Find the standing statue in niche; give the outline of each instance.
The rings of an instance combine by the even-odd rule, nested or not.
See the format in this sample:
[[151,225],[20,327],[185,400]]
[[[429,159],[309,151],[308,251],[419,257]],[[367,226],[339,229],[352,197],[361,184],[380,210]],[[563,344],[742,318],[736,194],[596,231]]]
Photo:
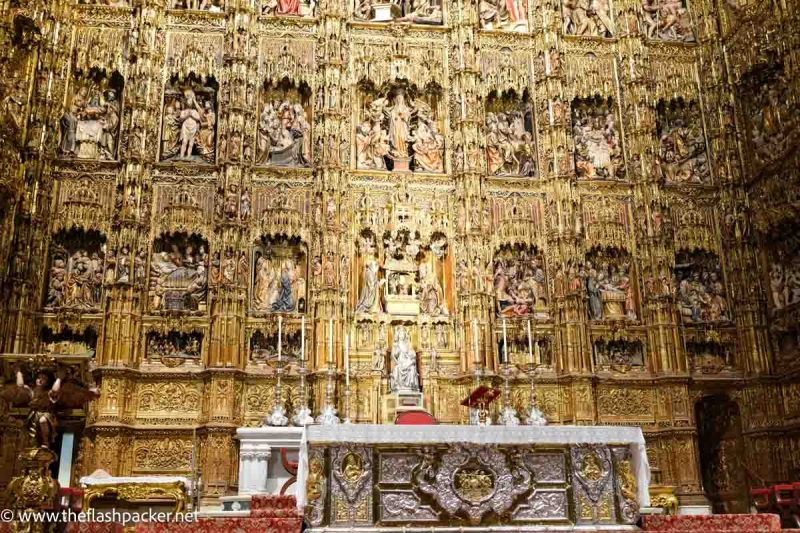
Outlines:
[[197,90],[189,88],[180,91],[170,88],[165,92],[162,133],[161,161],[200,161],[212,164],[215,160],[216,144],[215,140],[216,126],[216,116],[213,90],[205,87]]
[[437,278],[434,268],[430,264],[423,263],[420,267],[419,271],[420,279],[420,310],[425,314],[432,316],[448,315],[448,311],[444,297],[444,292],[441,284]]
[[357,313],[373,313],[382,312],[379,289],[384,280],[378,280],[379,266],[375,258],[371,257],[366,262],[364,268],[364,280],[359,299],[355,311]]
[[391,388],[392,392],[417,392],[420,390],[419,383],[419,376],[417,368],[416,352],[412,349],[408,332],[404,326],[398,326],[395,331],[394,339],[391,354],[392,369],[391,372]]
[[395,97],[394,105],[390,107],[386,107],[389,119],[389,134],[391,153],[395,158],[405,158],[409,156],[407,143],[410,137],[410,123],[413,110],[405,102],[405,93],[402,91],[398,91]]

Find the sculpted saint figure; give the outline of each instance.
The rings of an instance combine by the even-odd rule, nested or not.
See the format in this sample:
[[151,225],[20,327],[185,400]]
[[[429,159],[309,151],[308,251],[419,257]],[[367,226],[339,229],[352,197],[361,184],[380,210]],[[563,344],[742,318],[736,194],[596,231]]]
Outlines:
[[392,367],[391,376],[391,388],[392,392],[401,392],[406,391],[417,392],[420,390],[419,385],[419,377],[417,369],[416,353],[411,347],[408,332],[404,326],[400,326],[396,329],[391,354]]

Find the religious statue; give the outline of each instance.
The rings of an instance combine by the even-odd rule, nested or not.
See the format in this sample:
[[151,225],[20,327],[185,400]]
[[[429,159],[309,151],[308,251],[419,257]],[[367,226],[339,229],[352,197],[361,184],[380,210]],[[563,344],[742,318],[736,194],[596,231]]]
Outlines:
[[86,249],[76,249],[71,253],[59,246],[54,249],[46,301],[46,306],[56,308],[60,307],[69,308],[91,309],[99,307],[104,277],[104,267],[102,251],[90,251]]
[[611,12],[609,0],[565,0],[563,4],[563,33],[569,35],[612,37],[616,29],[611,18]]
[[215,137],[216,131],[215,92],[211,87],[185,88],[181,91],[176,87],[168,87],[164,97],[164,104],[161,148],[161,161],[189,161],[211,163],[215,161],[216,144]]
[[667,41],[692,42],[696,39],[691,26],[691,22],[688,11],[683,0],[642,0],[642,15],[647,38]]
[[96,82],[81,87],[73,97],[71,103],[63,114],[59,122],[61,137],[59,144],[59,156],[64,157],[73,157],[83,159],[115,160],[120,120],[120,107],[116,89],[102,90]]
[[26,421],[30,436],[37,446],[49,448],[54,445],[57,437],[58,417],[59,412],[66,409],[83,408],[86,402],[100,397],[97,387],[88,388],[69,376],[67,369],[59,367],[54,376],[51,370],[43,368],[37,372],[32,387],[26,384],[23,369],[18,367],[15,373],[15,383],[5,385],[0,393],[1,397],[10,404],[29,406],[29,411]]
[[169,0],[169,7],[172,9],[183,9],[207,11],[214,13],[220,13],[224,8],[224,0]]
[[205,303],[208,284],[208,257],[204,244],[200,244],[196,251],[194,244],[178,237],[160,241],[155,247],[151,257],[150,272],[150,283],[151,309],[158,310],[162,309],[177,310],[197,310],[201,304]]
[[483,30],[495,30],[521,32],[528,32],[527,7],[527,0],[481,0],[479,6],[479,11],[481,26]]
[[677,293],[677,300],[681,316],[684,322],[709,322],[730,321],[731,317],[725,293],[719,261],[714,254],[701,251],[690,253],[683,252],[677,255],[674,271],[674,289]]
[[297,101],[287,99],[282,101],[276,100],[265,103],[259,118],[256,155],[258,164],[268,164],[281,166],[308,167],[311,161],[311,129],[304,107]]
[[199,360],[201,355],[202,336],[198,333],[189,333],[191,334],[178,333],[173,331],[166,335],[162,335],[157,333],[149,333],[147,340],[147,359],[156,360],[176,359],[185,360]]
[[434,268],[430,264],[424,263],[420,266],[419,272],[420,280],[420,290],[419,294],[420,300],[420,310],[425,314],[432,316],[445,316],[449,314],[445,300],[443,288],[436,275]]
[[585,287],[588,300],[588,312],[590,320],[637,320],[637,315],[634,294],[634,288],[631,282],[631,274],[627,256],[614,249],[605,255],[598,252],[592,255],[586,266]]
[[391,388],[392,392],[418,392],[420,389],[416,353],[411,347],[410,340],[408,332],[404,326],[399,326],[395,329],[391,357],[392,366],[391,373]]
[[707,157],[705,138],[703,132],[701,119],[697,105],[686,106],[681,101],[673,101],[669,105],[663,104],[659,105],[657,125],[661,147],[658,160],[659,167],[665,180],[672,183],[708,183],[710,179],[710,172]]
[[379,278],[379,266],[377,261],[374,257],[370,257],[365,261],[364,270],[364,277],[360,295],[355,310],[356,313],[378,313],[383,311],[381,304],[379,288],[384,284],[385,280]]
[[486,116],[486,151],[488,170],[490,174],[497,175],[524,176],[528,177],[536,175],[536,155],[532,132],[526,129],[524,114],[520,111],[494,113],[489,111]]
[[547,305],[546,280],[541,255],[536,249],[520,250],[509,248],[503,248],[495,255],[493,281],[494,290],[497,304],[497,314],[501,317],[530,316],[544,319],[550,317]]
[[393,0],[389,2],[382,2],[375,0],[356,0],[354,8],[354,17],[358,20],[369,20],[375,22],[388,22],[395,20],[399,22],[407,22],[419,24],[437,25],[442,24],[443,16],[441,6],[437,0]]
[[252,300],[253,311],[290,313],[300,311],[305,308],[306,291],[305,256],[294,247],[282,245],[278,243],[270,243],[269,251],[257,251],[255,261]]
[[625,179],[623,155],[621,143],[616,126],[615,114],[611,105],[594,101],[578,101],[573,116],[573,132],[575,144],[575,165],[578,179]]
[[395,90],[392,102],[386,97],[381,97],[371,100],[364,112],[364,120],[356,127],[357,168],[386,170],[390,163],[395,171],[403,171],[444,172],[444,137],[441,133],[430,104],[419,99],[414,100],[409,104],[406,100],[406,89],[400,88]]

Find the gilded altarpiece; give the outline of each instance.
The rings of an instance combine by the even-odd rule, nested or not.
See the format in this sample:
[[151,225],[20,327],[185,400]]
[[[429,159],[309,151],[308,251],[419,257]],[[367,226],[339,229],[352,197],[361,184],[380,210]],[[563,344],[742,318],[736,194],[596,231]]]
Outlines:
[[[739,406],[748,469],[773,482],[796,470],[800,436],[786,425],[798,419],[797,228],[798,19],[794,8],[782,3],[645,0],[484,1],[469,5],[437,0],[380,4],[368,1],[198,1],[33,2],[0,5],[0,258],[0,352],[11,354],[87,355],[103,395],[87,410],[73,478],[101,467],[114,474],[191,473],[194,430],[207,502],[236,490],[234,427],[259,425],[274,401],[278,328],[286,361],[282,401],[291,412],[301,403],[298,369],[308,366],[312,408],[317,413],[326,392],[321,372],[332,364],[338,409],[345,410],[344,341],[349,340],[352,421],[391,420],[386,401],[398,379],[393,353],[413,354],[424,406],[443,423],[468,423],[468,410],[454,408],[473,386],[476,366],[486,382],[501,384],[504,329],[512,368],[510,402],[522,414],[531,395],[526,365],[534,360],[537,403],[550,423],[639,424],[645,431],[655,484],[673,486],[683,502],[702,502],[697,402],[722,393]],[[8,482],[20,439],[20,417],[2,412],[0,485]],[[335,460],[366,463],[376,460],[352,450]],[[579,501],[585,520],[601,520],[598,514]],[[400,502],[386,501],[386,521]]]

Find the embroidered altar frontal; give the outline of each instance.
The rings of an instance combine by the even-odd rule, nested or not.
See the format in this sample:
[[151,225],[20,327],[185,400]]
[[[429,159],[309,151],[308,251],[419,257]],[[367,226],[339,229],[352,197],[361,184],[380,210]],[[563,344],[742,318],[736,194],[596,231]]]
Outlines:
[[647,505],[649,469],[639,428],[597,427],[517,427],[341,425],[308,427],[307,446],[301,457],[301,484],[305,481],[305,515],[311,527],[347,530],[365,528],[425,530],[438,526],[505,526],[514,532],[526,526],[585,525],[629,526],[636,522],[640,505]]

